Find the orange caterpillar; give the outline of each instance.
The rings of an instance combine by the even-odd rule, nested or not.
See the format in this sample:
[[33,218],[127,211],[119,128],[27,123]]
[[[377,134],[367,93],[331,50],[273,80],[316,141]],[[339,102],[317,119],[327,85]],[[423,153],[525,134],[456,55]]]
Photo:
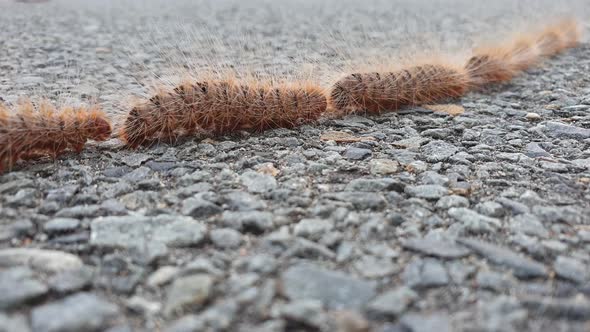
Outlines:
[[348,113],[362,111],[377,113],[388,110],[395,110],[405,106],[424,104],[448,98],[454,98],[462,96],[468,89],[469,78],[463,68],[445,64],[426,64],[406,68],[398,71],[386,72],[357,73],[348,75],[336,82],[333,86],[330,94],[331,104],[338,111]]
[[522,36],[504,46],[500,46],[478,49],[472,57],[466,62],[465,69],[469,74],[471,86],[476,88],[491,83],[496,83],[508,81],[521,72],[539,63],[545,57],[550,57],[560,53],[567,49],[577,45],[580,38],[580,29],[577,23],[573,20],[569,20],[547,27],[541,33]]
[[35,105],[28,100],[19,104],[12,114],[6,107],[0,104],[0,172],[10,168],[20,159],[29,159],[41,155],[48,155],[54,158],[63,153],[68,149],[78,152],[82,150],[87,140],[103,141],[110,137],[111,131],[110,123],[103,113],[97,108],[73,107],[64,107],[58,111],[49,101],[42,101]]
[[508,81],[521,72],[541,61],[543,57],[550,57],[576,45],[579,41],[580,31],[578,24],[573,19],[550,26],[538,34],[522,37],[504,46],[477,50],[462,68],[447,64],[429,64],[412,66],[398,71],[359,73],[349,74],[335,83],[332,87],[330,94],[331,107],[342,113],[360,112],[377,113],[389,110],[396,110],[402,107],[436,102],[449,98],[461,97],[470,89],[479,87],[491,83]]
[[327,108],[327,101],[323,91],[318,87],[312,85],[294,84],[244,84],[231,80],[213,80],[209,81],[186,81],[176,87],[171,91],[163,91],[133,107],[127,115],[120,134],[121,139],[131,148],[158,140],[175,141],[178,137],[191,135],[197,132],[221,135],[241,130],[248,130],[258,132],[274,128],[289,128],[317,120]]

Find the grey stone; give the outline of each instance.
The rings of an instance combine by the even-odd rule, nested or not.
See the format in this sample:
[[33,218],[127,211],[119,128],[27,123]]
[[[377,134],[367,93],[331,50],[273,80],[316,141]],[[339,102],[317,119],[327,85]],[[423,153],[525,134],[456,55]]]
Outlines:
[[215,229],[210,232],[210,238],[212,242],[216,247],[224,249],[227,248],[236,248],[240,246],[242,240],[241,237],[241,233],[233,229],[227,228],[221,229]]
[[427,288],[443,286],[448,284],[450,280],[444,266],[438,260],[432,259],[413,259],[406,266],[402,274],[402,278],[407,285],[413,288]]
[[420,252],[427,255],[445,258],[459,258],[467,255],[471,252],[464,247],[456,244],[453,240],[436,239],[428,237],[424,238],[414,238],[406,240],[402,243],[405,248]]
[[514,274],[519,277],[523,278],[546,277],[548,274],[546,267],[542,264],[529,258],[522,256],[507,248],[502,247],[489,243],[480,240],[463,238],[458,240],[458,242],[466,246],[475,252],[496,264],[508,267],[513,270]]
[[590,217],[583,214],[574,207],[570,206],[546,206],[538,205],[533,207],[532,213],[536,215],[540,218],[542,222],[549,224],[558,223],[560,222],[572,225],[580,224],[584,224],[590,222]]
[[145,248],[166,246],[173,247],[194,246],[199,244],[205,239],[207,230],[205,225],[189,217],[165,215],[160,215],[155,217],[135,216],[110,217],[98,218],[92,221],[91,226],[91,244],[98,247],[111,248],[131,248],[143,250]]
[[519,232],[528,235],[536,236],[542,238],[547,238],[549,235],[549,231],[545,227],[538,219],[535,215],[529,214],[521,214],[512,218],[509,224],[511,229],[515,232]]
[[448,196],[445,196],[440,198],[436,204],[436,207],[440,209],[445,209],[445,210],[449,209],[453,207],[469,207],[469,203],[470,204],[468,199],[464,197],[456,195],[452,195]]
[[79,219],[65,218],[57,218],[51,220],[44,225],[44,230],[48,233],[57,233],[70,231],[74,230],[79,227],[80,223]]
[[352,147],[348,147],[344,153],[344,157],[348,159],[355,160],[361,160],[369,157],[372,155],[372,151],[368,149]]
[[554,269],[558,277],[573,281],[580,284],[586,282],[590,279],[590,274],[587,267],[588,265],[581,261],[574,258],[563,256],[558,256],[554,264]]
[[354,179],[347,185],[345,190],[348,191],[372,192],[389,191],[393,190],[398,192],[403,191],[404,185],[399,182],[392,179],[386,178],[380,179]]
[[590,129],[588,129],[553,121],[547,121],[536,126],[542,131],[549,136],[558,138],[562,138],[583,139],[590,138]]
[[433,331],[442,332],[451,332],[452,330],[451,320],[448,314],[440,312],[430,314],[414,313],[409,313],[402,316],[400,320],[401,325],[405,327],[408,330],[414,332],[429,332]]
[[200,197],[193,197],[183,201],[181,212],[183,215],[190,216],[196,218],[204,218],[221,213],[223,211],[221,207],[214,203],[204,199]]
[[165,306],[165,314],[169,315],[189,307],[199,308],[210,298],[214,284],[214,280],[211,276],[203,274],[197,274],[176,279],[172,284],[167,291]]
[[248,191],[254,193],[264,193],[277,188],[277,182],[275,178],[270,175],[256,172],[252,171],[248,171],[243,173],[240,177],[242,184],[247,187]]
[[0,271],[0,295],[0,310],[4,310],[8,309],[17,308],[22,305],[31,303],[43,298],[47,294],[49,290],[46,285],[34,278],[33,273],[30,269],[22,267],[16,267],[6,270]]
[[301,300],[288,303],[280,307],[280,316],[288,320],[303,324],[307,326],[321,330],[325,330],[328,326],[327,316],[324,314],[323,309],[322,302],[318,300]]
[[481,215],[474,211],[466,208],[452,208],[448,210],[448,214],[457,221],[461,223],[460,228],[460,234],[470,234],[495,233],[501,226],[500,220],[482,215]]
[[370,160],[369,165],[370,173],[376,175],[385,175],[394,174],[398,172],[400,166],[398,162],[393,160],[385,159],[375,159]]
[[235,212],[225,211],[222,216],[223,224],[228,227],[253,233],[261,233],[273,229],[274,225],[272,213],[268,212],[253,211]]
[[235,191],[228,193],[225,197],[225,202],[230,210],[245,211],[257,210],[264,209],[267,205],[258,197],[243,191]]
[[562,319],[587,320],[590,315],[590,302],[585,296],[578,296],[571,298],[542,297],[530,295],[520,297],[521,304],[528,309],[546,317],[550,317]]
[[524,204],[504,197],[498,197],[497,202],[501,204],[505,209],[509,210],[514,214],[516,215],[530,212],[530,208]]
[[419,179],[420,183],[425,184],[438,185],[445,186],[449,184],[449,178],[438,173],[433,171],[425,171],[419,175]]
[[370,278],[378,278],[388,276],[396,273],[400,268],[394,264],[391,258],[387,257],[381,257],[369,256],[367,255],[354,262],[353,266],[363,277]]
[[476,209],[479,213],[484,215],[486,216],[498,218],[503,217],[505,213],[505,211],[504,207],[500,204],[496,202],[492,201],[488,201],[486,202],[480,203],[476,205]]
[[155,288],[164,285],[168,283],[179,273],[180,269],[174,266],[162,266],[155,271],[147,278],[146,285],[150,287]]
[[91,267],[84,266],[78,269],[77,269],[60,272],[49,278],[48,283],[52,290],[58,293],[69,293],[80,290],[90,285],[94,276],[94,271]]
[[494,290],[499,292],[506,291],[510,289],[514,286],[515,282],[507,275],[492,271],[480,271],[477,275],[475,279],[477,286],[483,288]]
[[178,319],[170,323],[164,330],[166,332],[191,332],[206,331],[206,322],[198,316],[193,314],[189,314]]
[[30,332],[30,328],[27,321],[27,317],[21,314],[7,315],[9,314],[0,313],[0,332]]
[[302,263],[297,265],[292,266],[281,274],[282,291],[287,298],[294,300],[302,300],[313,299],[321,301],[328,309],[359,309],[365,305],[376,293],[376,283],[373,282],[355,278],[341,272],[327,270],[314,265]]
[[396,141],[392,143],[395,146],[400,148],[409,149],[418,149],[425,143],[429,141],[429,139],[427,138],[422,137],[418,136],[414,136],[406,139]]
[[152,172],[150,168],[144,166],[140,166],[142,167],[137,168],[123,176],[122,179],[129,181],[131,183],[136,183],[141,181],[147,179]]
[[320,197],[324,198],[344,202],[350,203],[355,209],[362,210],[368,209],[375,210],[380,210],[384,208],[387,204],[385,198],[381,195],[377,193],[363,192],[365,193],[355,192],[341,192],[337,193],[324,194]]
[[32,327],[34,331],[45,332],[60,332],[97,331],[101,330],[119,315],[119,311],[117,306],[91,293],[77,293],[61,300],[43,305],[33,309],[31,316]]
[[293,230],[295,235],[317,240],[325,233],[331,230],[334,226],[333,222],[329,220],[323,219],[303,219],[295,225]]
[[426,158],[428,162],[438,162],[445,161],[459,151],[459,149],[453,145],[447,142],[439,140],[435,140],[421,147],[421,152]]
[[551,154],[544,150],[539,144],[540,143],[532,142],[528,144],[527,143],[526,148],[525,155],[532,158],[547,157],[551,157]]
[[30,267],[35,270],[49,273],[53,273],[81,268],[83,264],[80,258],[72,254],[60,251],[28,248],[12,248],[8,249],[0,249],[0,267],[11,267],[25,265]]
[[131,154],[127,154],[121,158],[121,161],[128,166],[132,167],[136,167],[141,165],[144,162],[152,158],[150,155],[142,153],[135,153]]
[[378,316],[397,317],[404,313],[411,304],[419,297],[418,294],[408,287],[402,286],[399,288],[387,291],[379,295],[368,304],[367,308],[369,312]]
[[440,198],[449,194],[449,190],[445,187],[438,185],[419,185],[415,186],[405,186],[405,192],[412,196],[431,200],[440,199]]

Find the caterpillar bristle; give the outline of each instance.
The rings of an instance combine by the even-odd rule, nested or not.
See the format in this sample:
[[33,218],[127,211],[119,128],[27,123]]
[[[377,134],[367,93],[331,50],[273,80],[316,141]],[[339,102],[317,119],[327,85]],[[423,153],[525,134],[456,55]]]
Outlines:
[[258,132],[274,128],[289,128],[317,120],[324,112],[327,106],[326,98],[321,88],[296,84],[273,84],[242,82],[231,79],[225,80],[185,81],[172,89],[158,92],[147,100],[136,104],[127,114],[119,137],[131,148],[157,141],[176,141],[179,137],[192,135],[196,133],[208,134],[217,136],[243,130]]
[[105,114],[96,107],[63,107],[58,110],[48,100],[42,100],[37,103],[27,100],[20,102],[12,113],[5,106],[0,107],[0,172],[11,168],[19,160],[25,160],[45,155],[55,158],[69,149],[76,152],[81,152],[87,140],[103,141],[109,138],[111,134],[111,125]]
[[335,83],[332,87],[330,98],[332,107],[340,112],[351,113],[362,111],[370,113],[380,113],[386,111],[396,110],[402,107],[429,103],[450,98],[456,98],[462,96],[467,90],[468,77],[462,68],[444,64],[426,64],[407,67],[398,71],[359,73],[349,74]]

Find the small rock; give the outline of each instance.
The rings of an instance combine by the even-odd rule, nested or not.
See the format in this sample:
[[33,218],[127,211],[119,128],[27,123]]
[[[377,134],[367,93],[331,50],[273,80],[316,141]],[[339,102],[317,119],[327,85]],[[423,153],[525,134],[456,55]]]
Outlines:
[[94,271],[92,268],[85,266],[81,267],[81,268],[58,273],[50,278],[48,281],[49,286],[56,292],[61,294],[74,292],[82,289],[90,285],[94,276]]
[[526,148],[525,155],[531,158],[547,157],[551,157],[551,154],[546,151],[541,147],[539,143],[533,142],[527,144]]
[[181,311],[186,307],[194,307],[198,308],[204,304],[209,298],[211,294],[214,282],[213,278],[208,275],[202,274],[196,274],[176,279],[167,291],[167,297],[165,307],[165,311],[166,315],[170,315],[177,311]]
[[186,216],[190,216],[196,218],[204,218],[221,213],[223,210],[221,207],[211,202],[200,197],[193,197],[183,201],[181,213]]
[[404,185],[401,183],[392,179],[386,178],[381,179],[355,179],[350,182],[346,187],[346,191],[374,192],[387,191],[391,191],[391,190],[400,192],[404,190]]
[[460,234],[469,233],[475,234],[490,233],[495,233],[501,226],[501,222],[497,219],[481,215],[474,211],[466,208],[452,208],[448,210],[449,217],[450,216],[461,223],[460,228]]
[[588,281],[590,275],[587,268],[584,268],[588,266],[577,259],[563,256],[558,256],[554,264],[554,269],[556,273],[559,277],[573,281],[580,284]]
[[0,331],[5,332],[30,332],[30,329],[28,325],[27,319],[24,315],[20,314],[8,315],[9,314],[0,313]]
[[206,233],[206,226],[202,223],[196,221],[190,217],[166,215],[160,215],[155,217],[135,216],[110,217],[98,218],[92,221],[91,226],[91,237],[90,241],[92,245],[104,248],[133,248],[143,250],[150,247],[159,246],[181,247],[198,245],[205,239]]
[[82,268],[83,264],[79,257],[65,252],[51,250],[47,250],[28,248],[12,248],[0,250],[0,267],[9,267],[26,265],[36,270],[49,273],[53,273]]
[[470,203],[468,199],[464,197],[456,195],[452,195],[448,196],[445,196],[439,199],[436,205],[437,208],[447,210],[454,207],[468,207]]
[[456,153],[457,153],[459,149],[453,145],[444,141],[439,140],[435,140],[421,147],[421,152],[426,158],[428,162],[438,162],[445,161]]
[[210,234],[210,238],[214,245],[221,249],[230,248],[236,248],[240,246],[242,240],[241,237],[241,233],[233,229],[227,228],[218,229],[212,230]]
[[552,137],[561,138],[583,139],[590,138],[590,129],[583,128],[552,121],[541,123],[541,124],[537,126],[539,128],[548,135]]
[[283,305],[280,309],[280,313],[282,317],[288,320],[303,324],[309,327],[324,331],[327,327],[327,316],[324,314],[323,309],[322,302],[315,300],[299,300]]
[[156,288],[166,284],[170,282],[178,273],[180,269],[174,266],[163,266],[151,274],[148,278],[146,282],[147,285],[152,288]]
[[69,218],[57,218],[49,221],[43,227],[46,232],[51,234],[54,233],[60,233],[65,232],[72,231],[78,228],[81,222],[77,219]]
[[477,275],[475,279],[477,286],[482,288],[494,290],[498,292],[502,292],[511,289],[515,284],[513,280],[507,275],[496,272],[490,271],[480,271]]
[[392,317],[394,318],[399,316],[406,311],[409,306],[418,298],[418,294],[408,287],[403,286],[396,289],[388,291],[379,295],[368,304],[368,309],[370,313],[380,316]]
[[433,331],[442,332],[452,332],[451,320],[448,314],[444,313],[434,313],[430,314],[414,313],[410,313],[402,316],[400,321],[402,326],[406,328],[408,331],[417,332],[429,332]]
[[399,171],[399,164],[397,161],[386,159],[372,159],[369,163],[370,173],[376,175],[383,175],[394,174]]
[[438,260],[432,259],[414,259],[406,266],[402,276],[405,284],[406,284],[413,288],[426,288],[443,286],[448,284],[450,280],[444,266]]
[[371,156],[372,152],[371,150],[367,149],[353,147],[349,147],[344,153],[344,157],[348,159],[355,160],[361,160]]
[[33,309],[31,316],[32,327],[34,331],[45,332],[65,332],[88,331],[95,331],[102,330],[109,322],[117,317],[119,313],[117,306],[90,293],[77,293],[61,300],[43,305]]
[[274,227],[273,216],[270,212],[251,211],[237,212],[233,212],[225,211],[222,216],[223,222],[225,226],[236,229],[257,234],[270,230]]
[[466,246],[482,256],[488,259],[496,264],[506,266],[514,271],[514,275],[522,278],[545,277],[548,275],[547,270],[543,264],[526,257],[522,256],[507,248],[502,247],[482,241],[474,239],[459,239],[458,242]]
[[326,232],[330,231],[334,227],[333,223],[329,220],[323,219],[303,219],[294,226],[294,233],[295,235],[317,240]]
[[420,198],[429,199],[431,200],[438,199],[449,194],[449,190],[443,186],[437,185],[419,185],[415,186],[405,186],[405,192],[412,196]]
[[0,272],[0,295],[0,310],[12,309],[38,300],[42,298],[47,294],[49,290],[47,286],[34,278],[33,273],[30,269],[23,267],[17,267],[1,271]]
[[285,296],[293,300],[300,300],[313,299],[321,301],[325,306],[331,309],[359,309],[365,305],[376,293],[376,283],[373,282],[355,278],[341,272],[327,270],[310,264],[299,264],[289,268],[281,274],[282,290]]
[[573,298],[559,298],[549,297],[527,296],[521,297],[520,299],[523,306],[545,317],[551,317],[564,319],[587,320],[590,315],[590,301],[585,296],[581,295]]
[[404,247],[427,255],[445,258],[459,258],[467,255],[471,252],[464,247],[456,244],[451,240],[440,240],[427,237],[428,238],[413,238],[402,243]]
[[386,257],[364,256],[360,259],[354,262],[355,269],[363,276],[367,278],[379,278],[391,275],[396,273],[399,268],[393,263],[391,258]]
[[273,176],[252,171],[248,171],[243,173],[240,177],[242,184],[247,187],[248,191],[252,193],[264,193],[277,188],[277,181]]
[[541,119],[541,116],[537,113],[532,112],[528,112],[525,116],[526,119],[530,121],[537,121]]
[[500,204],[496,202],[492,201],[488,201],[486,202],[480,203],[476,205],[476,210],[480,213],[486,216],[492,217],[499,218],[503,217],[505,213],[504,207]]

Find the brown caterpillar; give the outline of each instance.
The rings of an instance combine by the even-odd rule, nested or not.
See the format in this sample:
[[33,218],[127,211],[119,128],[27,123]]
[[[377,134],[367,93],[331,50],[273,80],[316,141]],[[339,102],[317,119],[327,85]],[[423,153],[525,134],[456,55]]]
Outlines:
[[121,130],[120,137],[128,146],[135,147],[157,140],[173,141],[182,136],[188,136],[198,132],[221,135],[241,130],[248,130],[258,132],[274,128],[289,128],[317,120],[327,108],[326,97],[320,88],[310,84],[265,84],[259,83],[243,84],[233,80],[211,80],[209,81],[186,81],[176,87],[171,91],[162,91],[132,108],[127,115]]
[[426,64],[406,68],[398,71],[386,72],[357,73],[348,75],[336,82],[333,86],[330,94],[331,104],[338,111],[348,113],[352,112],[365,111],[369,113],[378,113],[388,110],[395,110],[405,106],[424,104],[448,98],[454,98],[462,96],[467,90],[468,77],[462,68],[443,64]]
[[62,154],[68,149],[78,152],[82,150],[87,140],[103,141],[110,137],[111,131],[110,123],[104,114],[96,107],[64,107],[58,110],[48,101],[44,100],[35,105],[30,101],[25,101],[18,104],[15,111],[11,112],[4,106],[0,104],[0,172],[10,168],[20,159],[29,159],[41,155],[48,155],[54,158]]
[[580,29],[577,23],[571,19],[548,27],[538,34],[532,34],[520,37],[504,46],[498,46],[476,50],[474,55],[467,61],[465,68],[470,78],[471,87],[479,87],[491,83],[496,83],[508,81],[521,72],[541,62],[544,57],[550,57],[562,52],[567,49],[576,46],[579,41],[580,35]]

